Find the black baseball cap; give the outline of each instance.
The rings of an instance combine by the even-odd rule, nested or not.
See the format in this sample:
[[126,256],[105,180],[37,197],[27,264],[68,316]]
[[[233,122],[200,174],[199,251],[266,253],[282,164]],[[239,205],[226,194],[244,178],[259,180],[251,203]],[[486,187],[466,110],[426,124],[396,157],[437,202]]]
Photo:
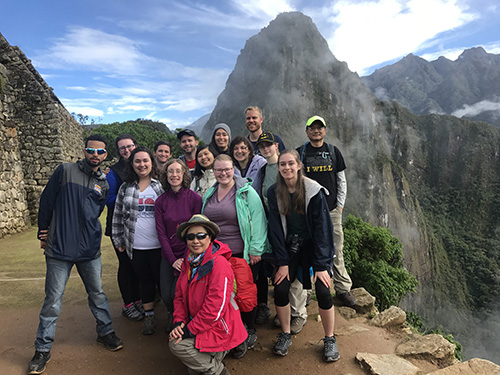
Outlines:
[[195,138],[197,137],[194,131],[190,129],[186,129],[181,131],[177,134],[177,137],[179,140],[184,136],[186,135],[195,137]]
[[277,142],[273,133],[271,132],[263,132],[259,137],[256,143],[257,146],[262,143],[264,142],[273,143],[271,144],[277,143]]

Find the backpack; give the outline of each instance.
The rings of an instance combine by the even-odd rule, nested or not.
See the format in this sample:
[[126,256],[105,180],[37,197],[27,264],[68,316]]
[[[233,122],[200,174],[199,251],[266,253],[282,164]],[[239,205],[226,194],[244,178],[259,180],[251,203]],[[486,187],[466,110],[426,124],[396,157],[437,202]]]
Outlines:
[[235,295],[234,299],[242,312],[251,312],[257,305],[257,288],[253,280],[253,274],[247,262],[242,258],[230,257],[229,262],[233,270],[234,278],[234,289]]
[[[329,150],[332,163],[332,164],[335,168],[336,163],[336,159],[335,146],[331,144],[327,143],[327,145]],[[303,164],[303,160],[305,153],[305,149],[306,145],[310,143],[310,141],[307,141],[301,148],[300,146],[299,157],[300,155],[300,160]]]

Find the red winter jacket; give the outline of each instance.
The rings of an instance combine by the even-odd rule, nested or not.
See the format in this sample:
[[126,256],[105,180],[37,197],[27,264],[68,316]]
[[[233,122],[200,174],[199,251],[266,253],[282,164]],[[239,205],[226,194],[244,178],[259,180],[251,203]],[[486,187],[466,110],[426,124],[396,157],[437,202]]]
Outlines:
[[202,263],[199,267],[197,273],[188,286],[188,275],[189,263],[186,255],[176,287],[174,303],[174,323],[185,322],[190,332],[196,336],[195,345],[200,352],[218,352],[230,350],[243,342],[247,337],[247,333],[242,322],[238,307],[232,296],[234,278],[232,269],[228,260],[231,256],[231,251],[227,245],[215,240],[205,252]]

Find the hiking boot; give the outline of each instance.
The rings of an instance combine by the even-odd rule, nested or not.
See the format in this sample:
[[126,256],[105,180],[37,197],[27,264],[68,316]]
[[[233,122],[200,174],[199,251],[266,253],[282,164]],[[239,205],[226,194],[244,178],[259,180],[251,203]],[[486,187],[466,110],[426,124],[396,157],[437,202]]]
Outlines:
[[324,357],[325,361],[329,362],[333,362],[339,360],[340,356],[338,350],[335,337],[331,336],[332,337],[326,337],[323,339],[324,343]]
[[134,305],[137,311],[144,316],[145,316],[145,310],[144,310],[142,302],[140,300],[135,302],[134,301]]
[[105,346],[105,348],[111,351],[116,351],[122,348],[123,348],[123,341],[114,333],[116,332],[112,332],[108,334],[103,336],[98,336],[96,341],[100,344]]
[[248,347],[247,346],[247,340],[245,340],[245,341],[236,347],[231,350],[231,354],[233,358],[238,359],[242,358],[247,352]]
[[340,299],[344,306],[351,307],[355,306],[356,304],[356,300],[354,296],[349,292],[344,292],[346,293],[338,294],[337,293],[337,297]]
[[136,308],[134,303],[130,303],[129,305],[125,306],[122,307],[122,315],[128,319],[132,321],[139,321],[143,319],[144,317]]
[[281,324],[277,315],[275,315],[275,317],[273,319],[273,324],[274,326],[279,328],[280,326],[281,328]]
[[46,365],[50,360],[51,359],[51,355],[50,351],[46,352],[35,351],[35,353],[31,360],[29,364],[28,370],[28,374],[33,375],[37,374],[41,374],[45,371],[46,367]]
[[256,324],[264,324],[268,321],[271,314],[270,310],[267,304],[263,303],[259,303],[257,307],[257,311],[255,321]]
[[156,329],[156,319],[154,315],[146,315],[145,318],[143,325],[142,332],[143,335],[151,335],[155,333]]
[[273,349],[273,353],[277,355],[284,356],[288,355],[288,347],[292,344],[291,337],[291,333],[285,333],[283,332],[279,334],[277,342],[274,347]]
[[248,332],[247,345],[247,349],[253,349],[257,338],[256,331],[255,329],[248,329],[247,332]]
[[220,374],[218,375],[231,375],[228,369],[226,368],[228,367],[224,367],[224,368]]
[[295,335],[301,332],[304,326],[307,322],[307,320],[300,317],[292,317],[291,320],[290,326],[291,330],[291,334],[293,334]]

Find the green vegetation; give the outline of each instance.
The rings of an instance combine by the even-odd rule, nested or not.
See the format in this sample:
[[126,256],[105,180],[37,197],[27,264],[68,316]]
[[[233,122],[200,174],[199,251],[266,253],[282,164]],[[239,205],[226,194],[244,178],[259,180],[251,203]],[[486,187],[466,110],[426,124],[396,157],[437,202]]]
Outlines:
[[353,281],[354,286],[362,286],[376,298],[376,304],[379,309],[383,310],[393,305],[397,305],[406,294],[415,290],[418,283],[414,276],[403,268],[403,254],[401,242],[386,228],[375,227],[359,218],[349,215],[344,224],[344,258],[346,267]]
[[[420,201],[433,232],[441,240],[436,245],[446,249],[447,255],[454,274],[459,276],[463,283],[463,292],[467,301],[465,305],[473,310],[486,312],[497,311],[500,306],[500,237],[497,228],[491,223],[499,223],[500,186],[491,186],[492,190],[486,191],[477,187],[472,186],[466,190],[450,189],[437,191],[430,191],[421,197]],[[463,215],[463,207],[470,207],[467,215]],[[446,283],[450,285],[456,284],[459,280],[450,280]]]
[[[100,134],[108,141],[108,154],[112,157],[117,156],[115,142],[116,137],[121,134],[129,134],[136,138],[137,142],[153,151],[153,146],[160,140],[168,141],[171,145],[172,149],[172,155],[176,157],[182,154],[176,135],[172,134],[166,125],[160,122],[146,119],[138,119],[134,121],[117,122],[110,124],[104,124],[99,126],[91,125],[90,129],[85,129],[84,136],[85,137],[91,134]],[[79,114],[75,116],[79,122],[86,121],[85,117]],[[176,133],[181,129],[177,129]]]

